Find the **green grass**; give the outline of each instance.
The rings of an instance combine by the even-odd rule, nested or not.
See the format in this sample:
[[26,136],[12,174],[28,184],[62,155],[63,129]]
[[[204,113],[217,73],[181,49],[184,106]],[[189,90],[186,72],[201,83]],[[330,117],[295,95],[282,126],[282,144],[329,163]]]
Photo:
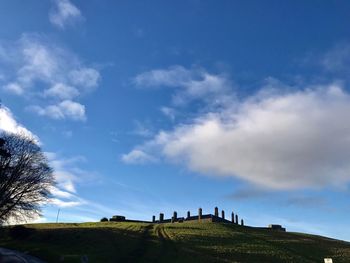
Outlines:
[[3,228],[0,233],[0,247],[11,248],[27,252],[49,262],[81,262],[82,255],[87,255],[90,262],[323,262],[324,257],[331,257],[335,263],[342,262],[350,262],[350,243],[318,236],[295,233],[290,233],[261,230],[229,224],[213,223],[196,223],[154,224],[119,222],[106,222],[102,223],[62,224],[36,224],[26,225],[24,227],[34,229],[25,236],[17,237],[10,233],[10,228]]

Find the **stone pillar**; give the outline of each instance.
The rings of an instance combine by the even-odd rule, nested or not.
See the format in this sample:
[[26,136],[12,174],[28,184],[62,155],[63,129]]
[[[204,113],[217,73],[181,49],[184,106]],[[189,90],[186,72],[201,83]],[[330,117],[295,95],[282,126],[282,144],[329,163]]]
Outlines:
[[187,213],[187,217],[189,220],[190,216],[190,211],[188,211]]
[[241,225],[244,226],[244,221],[245,220],[241,219]]
[[219,214],[218,207],[215,207],[214,211],[214,215],[217,217],[219,217]]
[[173,220],[176,221],[177,219],[177,212],[175,210],[173,213]]
[[198,220],[200,221],[202,218],[202,208],[199,208],[198,211]]
[[161,223],[164,219],[164,214],[162,213],[161,212],[159,216],[159,220]]
[[234,213],[232,211],[231,215],[231,219],[232,223],[236,222],[234,220]]
[[152,218],[152,222],[155,222],[155,216],[153,214]]
[[238,224],[238,215],[236,213],[235,218],[235,224]]
[[225,213],[223,209],[221,213],[222,215],[222,219],[225,219]]

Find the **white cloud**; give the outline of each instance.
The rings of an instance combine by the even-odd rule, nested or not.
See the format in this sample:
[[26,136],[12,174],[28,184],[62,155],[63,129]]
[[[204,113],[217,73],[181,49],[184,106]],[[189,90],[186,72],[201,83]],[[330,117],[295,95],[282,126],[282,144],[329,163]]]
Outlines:
[[173,103],[176,105],[181,105],[193,100],[199,100],[197,99],[205,100],[207,103],[221,105],[231,101],[232,92],[231,94],[230,82],[224,74],[217,75],[208,73],[206,70],[197,68],[195,69],[187,69],[181,66],[173,66],[167,69],[157,69],[142,73],[135,77],[134,81],[137,86],[144,87],[169,87],[177,89],[177,91],[173,97]]
[[133,132],[131,133],[133,134],[144,137],[151,137],[153,134],[152,130],[149,127],[148,129],[149,124],[140,122],[141,121],[135,121],[135,128]]
[[44,108],[39,106],[31,106],[27,108],[29,110],[35,112],[40,115],[49,117],[53,119],[65,119],[69,118],[70,119],[83,121],[86,120],[85,110],[85,106],[79,103],[73,101],[67,100],[65,100],[56,105],[50,105]]
[[39,100],[37,106],[32,107],[37,114],[57,119],[67,119],[80,120],[85,119],[85,106],[75,101],[82,95],[86,94],[96,89],[101,78],[99,72],[95,69],[84,65],[76,55],[65,48],[53,43],[48,39],[42,36],[33,34],[25,34],[16,42],[8,44],[0,43],[0,54],[2,67],[6,69],[7,78],[0,81],[4,91],[25,97],[32,96]]
[[56,187],[52,187],[50,190],[51,194],[57,197],[62,198],[71,198],[75,196],[71,193],[73,191],[67,192],[69,191],[64,191]]
[[16,95],[22,95],[24,92],[23,88],[17,83],[9,83],[5,85],[4,84],[3,89],[6,91],[10,93],[12,93]]
[[[89,180],[96,175],[86,171],[79,168],[80,164],[86,162],[86,159],[82,156],[76,156],[69,158],[61,158],[58,154],[51,152],[46,152],[45,154],[49,160],[50,166],[54,169],[54,173],[55,179],[57,183],[57,189],[54,189],[54,191],[58,189],[58,190],[71,193],[76,194],[77,190],[76,189],[76,183]],[[58,197],[62,197],[62,192],[55,192],[58,193]]]
[[85,182],[95,176],[94,175],[84,170],[82,170],[78,167],[80,163],[87,161],[83,156],[77,156],[70,158],[61,158],[58,154],[50,152],[45,153],[49,161],[50,165],[54,170],[54,175],[57,185],[51,188],[51,192],[53,196],[50,201],[50,203],[56,206],[61,207],[72,207],[84,205],[90,202],[78,196],[76,186],[77,183]]
[[160,109],[163,114],[173,121],[174,119],[175,121],[176,111],[176,110],[172,108],[168,107],[161,107],[161,109]]
[[64,29],[68,24],[72,24],[76,22],[80,21],[84,18],[83,17],[80,10],[69,0],[53,0],[54,5],[52,9],[49,14],[49,19],[51,23],[61,29]]
[[92,68],[83,68],[79,69],[71,70],[70,74],[70,78],[72,83],[83,88],[87,91],[91,91],[94,88],[98,86],[99,78],[100,80],[100,75],[98,71]]
[[59,207],[63,208],[79,206],[83,204],[82,202],[78,201],[64,201],[60,199],[55,198],[51,198],[53,199],[50,199],[50,203]]
[[59,69],[60,58],[58,53],[62,52],[56,47],[52,47],[52,49],[38,39],[28,35],[24,35],[21,39],[19,45],[20,58],[23,64],[20,67],[17,72],[19,82],[26,86],[32,85],[33,81],[39,80],[44,81],[50,81],[55,75]]
[[[270,92],[262,92],[258,95],[242,102],[233,108],[229,107],[221,111],[207,114],[196,119],[191,124],[181,125],[168,132],[161,131],[153,140],[138,148],[144,151],[141,155],[148,155],[147,151],[157,150],[170,160],[186,164],[188,168],[194,171],[215,176],[226,176],[237,177],[261,186],[278,189],[291,189],[335,186],[339,188],[350,181],[350,124],[347,120],[350,113],[350,95],[338,86],[330,86],[309,89],[281,94]],[[132,152],[128,156],[138,155]]]
[[73,135],[73,131],[69,130],[64,131],[62,132],[63,136],[67,138],[71,138]]
[[192,72],[181,66],[173,66],[168,69],[159,69],[153,70],[146,72],[140,74],[135,77],[135,83],[140,86],[150,87],[155,86],[163,86],[176,87],[185,85],[192,80]]
[[10,133],[19,134],[23,134],[30,137],[35,139],[39,143],[39,139],[31,132],[27,129],[21,124],[17,122],[15,118],[11,112],[8,108],[4,106],[0,106],[0,131],[4,131]]
[[67,179],[67,181],[61,183],[61,187],[66,190],[72,192],[76,192],[75,186],[73,182],[73,178],[74,180],[76,176],[69,172],[61,171],[57,172],[56,173],[56,177],[60,178],[61,179]]
[[71,86],[66,85],[62,83],[56,83],[50,88],[45,90],[44,92],[44,96],[47,97],[57,97],[61,99],[71,99],[79,95],[79,91],[75,88]]
[[124,163],[131,164],[142,164],[146,163],[155,162],[157,161],[157,159],[149,154],[146,153],[141,150],[133,149],[130,153],[122,155],[122,158],[121,158]]
[[344,44],[339,44],[334,47],[326,53],[321,57],[321,65],[327,70],[333,72],[341,72],[343,71],[348,72],[349,67],[350,63],[350,45],[348,44],[342,43]]
[[77,175],[72,171],[72,165],[74,166],[75,163],[79,161],[80,160],[75,158],[67,159],[61,158],[56,154],[51,152],[47,152],[45,153],[50,163],[50,166],[54,169],[54,173],[55,179],[57,183],[57,188],[53,189],[53,193],[57,193],[59,198],[63,196],[59,192],[55,191],[57,189],[58,191],[62,191],[70,193],[76,193],[75,184],[75,182],[79,179]]

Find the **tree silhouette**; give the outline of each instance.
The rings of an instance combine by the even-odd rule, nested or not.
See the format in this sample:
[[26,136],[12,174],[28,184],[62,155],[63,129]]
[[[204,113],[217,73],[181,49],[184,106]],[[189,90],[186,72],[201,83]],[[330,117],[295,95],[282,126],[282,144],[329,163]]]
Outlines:
[[0,136],[0,225],[6,222],[10,219],[15,221],[28,219],[40,214],[40,207],[50,196],[50,187],[54,184],[54,180],[52,170],[48,164],[48,160],[42,152],[40,147],[34,139],[25,134],[17,135],[3,132]]

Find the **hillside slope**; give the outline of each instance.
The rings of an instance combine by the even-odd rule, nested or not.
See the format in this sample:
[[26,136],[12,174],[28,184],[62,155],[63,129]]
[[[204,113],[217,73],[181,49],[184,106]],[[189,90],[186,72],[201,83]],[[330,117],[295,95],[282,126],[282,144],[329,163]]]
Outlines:
[[105,222],[107,223],[57,224],[37,224],[25,225],[25,228],[5,228],[0,230],[0,247],[5,247],[27,252],[49,262],[80,262],[83,257],[88,258],[90,262],[323,262],[323,258],[330,257],[336,262],[350,262],[350,243],[318,236],[296,233],[290,233],[261,230],[229,224],[217,223],[179,223],[171,224],[121,223]]

